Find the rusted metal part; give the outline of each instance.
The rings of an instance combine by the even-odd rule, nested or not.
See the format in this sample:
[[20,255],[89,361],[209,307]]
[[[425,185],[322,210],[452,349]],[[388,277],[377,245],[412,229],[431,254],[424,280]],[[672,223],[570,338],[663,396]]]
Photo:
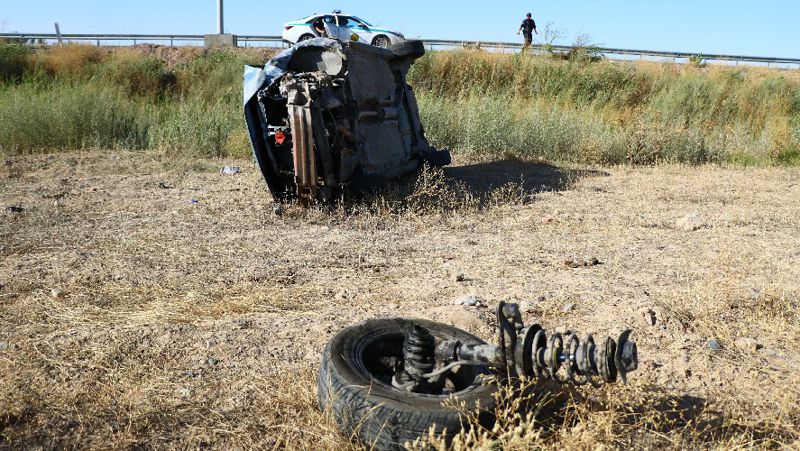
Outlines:
[[514,362],[514,356],[517,343],[517,336],[523,327],[521,314],[516,304],[508,304],[501,302],[497,308],[496,315],[498,323],[498,339],[500,348],[508,377],[512,377],[516,376],[516,368]]
[[322,113],[319,107],[312,105],[311,110],[311,117],[313,122],[314,142],[318,151],[323,167],[325,186],[335,188],[338,186],[336,178],[334,163],[329,143],[329,139]]
[[317,184],[316,169],[316,162],[313,141],[313,134],[310,109],[305,107],[291,106],[288,107],[294,139],[293,142],[293,152],[294,170],[297,182],[297,195],[303,204],[310,204],[315,200]]
[[[451,369],[463,365],[481,365],[494,368],[499,376],[512,378],[521,377],[553,381],[563,384],[600,386],[604,383],[613,383],[620,379],[625,383],[627,374],[638,368],[638,354],[636,344],[629,340],[632,330],[625,330],[616,341],[609,337],[597,344],[591,334],[582,340],[573,332],[548,334],[538,323],[525,328],[517,305],[501,302],[496,311],[498,324],[498,345],[484,344],[464,344],[456,340],[440,340],[433,351],[430,343],[426,341],[424,368],[419,366],[421,350],[419,346],[407,346],[405,358],[412,358],[406,365],[407,381],[412,379],[415,383],[394,384],[398,388],[410,391],[422,390],[430,394]],[[414,326],[413,337],[425,337],[425,332],[420,326]],[[440,368],[431,372],[430,355],[435,355],[435,362]],[[410,342],[417,343],[421,340],[416,338]]]

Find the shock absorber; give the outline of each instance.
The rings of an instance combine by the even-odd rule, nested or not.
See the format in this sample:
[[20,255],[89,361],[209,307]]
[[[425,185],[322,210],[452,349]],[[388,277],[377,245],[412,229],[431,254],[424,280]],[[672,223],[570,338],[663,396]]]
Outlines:
[[[604,383],[625,382],[627,374],[638,368],[638,353],[636,343],[630,340],[631,330],[626,330],[615,340],[609,337],[597,344],[591,334],[581,340],[575,332],[547,334],[539,324],[524,327],[517,305],[501,302],[497,309],[498,333],[499,345],[463,343],[458,340],[437,340],[424,328],[415,324],[406,330],[403,345],[403,361],[396,368],[392,383],[396,388],[423,393],[433,393],[440,389],[447,371],[458,366],[469,365],[482,365],[494,368],[499,377],[524,377],[541,380],[549,380],[564,384],[600,386]],[[441,364],[436,371],[437,362]]]
[[592,335],[588,335],[581,341],[577,334],[569,332],[564,335],[557,332],[549,336],[537,324],[523,329],[520,334],[515,351],[515,366],[519,375],[534,378],[554,381],[563,384],[570,383],[578,386],[588,384],[598,387],[603,383],[615,383],[618,378],[625,382],[628,373],[637,369],[638,365],[637,347],[635,343],[629,340],[631,330],[624,331],[616,341],[609,336],[598,345]]
[[436,364],[435,345],[435,339],[429,331],[421,326],[414,324],[406,330],[403,345],[403,360],[402,365],[398,367],[393,379],[393,386],[409,391],[420,392],[427,392],[433,389],[426,378],[427,374],[432,372]]
[[[550,380],[563,384],[570,383],[576,385],[590,384],[596,387],[602,382],[609,383],[616,382],[618,377],[625,383],[627,373],[635,370],[638,366],[637,344],[629,340],[631,330],[624,331],[616,341],[608,337],[598,345],[590,334],[580,341],[577,334],[570,332],[563,334],[556,332],[548,336],[539,324],[518,329],[520,334],[514,338],[513,362],[515,375]],[[504,330],[511,330],[510,324],[517,315],[517,305],[501,302],[496,313],[500,327]]]

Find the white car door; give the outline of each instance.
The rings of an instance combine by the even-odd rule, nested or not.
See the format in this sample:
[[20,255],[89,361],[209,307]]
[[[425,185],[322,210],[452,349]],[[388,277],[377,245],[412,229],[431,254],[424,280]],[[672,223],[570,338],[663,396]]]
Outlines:
[[[343,23],[342,32],[346,35],[346,39],[351,41],[354,34],[358,36],[358,42],[370,43],[372,39],[372,34],[367,28],[362,28],[357,20],[348,16],[340,16],[340,27]],[[345,36],[343,36],[344,41]]]
[[323,16],[323,23],[327,34],[329,38],[334,39],[340,39],[340,31],[336,21],[336,17],[329,15]]

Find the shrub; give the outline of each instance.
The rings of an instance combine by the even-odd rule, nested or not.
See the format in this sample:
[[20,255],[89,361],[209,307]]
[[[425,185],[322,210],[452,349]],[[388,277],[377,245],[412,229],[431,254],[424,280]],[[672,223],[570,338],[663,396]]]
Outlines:
[[77,77],[84,77],[92,75],[97,64],[104,60],[108,53],[104,49],[90,45],[76,44],[66,44],[68,45],[50,47],[33,53],[31,56],[31,65],[34,70],[40,71],[50,76]]
[[4,43],[0,42],[0,82],[7,81],[18,81],[26,71],[28,67],[28,48],[22,45],[11,43]]
[[127,95],[147,97],[160,97],[176,84],[175,74],[165,71],[165,65],[163,61],[153,56],[143,54],[133,50],[115,52],[113,57],[103,68],[102,76],[110,83],[123,90]]

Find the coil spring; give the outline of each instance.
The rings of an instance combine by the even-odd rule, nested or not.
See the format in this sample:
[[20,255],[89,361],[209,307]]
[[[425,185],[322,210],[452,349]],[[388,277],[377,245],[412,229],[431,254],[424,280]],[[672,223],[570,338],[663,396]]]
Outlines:
[[405,335],[403,348],[404,350],[404,369],[406,373],[418,382],[422,380],[422,375],[432,372],[436,364],[435,355],[435,339],[431,333],[426,329],[418,325],[414,325],[407,329]]
[[[517,345],[521,347],[515,354],[518,373],[528,377],[551,380],[561,384],[571,383],[578,386],[588,384],[597,387],[602,386],[601,382],[612,383],[616,381],[619,374],[625,380],[625,373],[636,369],[637,364],[635,344],[626,340],[632,331],[626,331],[619,337],[619,343],[609,337],[597,346],[592,335],[588,335],[581,341],[577,334],[569,332],[565,336],[560,333],[554,333],[548,338],[545,331],[536,325],[522,330]],[[563,366],[566,371],[560,371]]]

